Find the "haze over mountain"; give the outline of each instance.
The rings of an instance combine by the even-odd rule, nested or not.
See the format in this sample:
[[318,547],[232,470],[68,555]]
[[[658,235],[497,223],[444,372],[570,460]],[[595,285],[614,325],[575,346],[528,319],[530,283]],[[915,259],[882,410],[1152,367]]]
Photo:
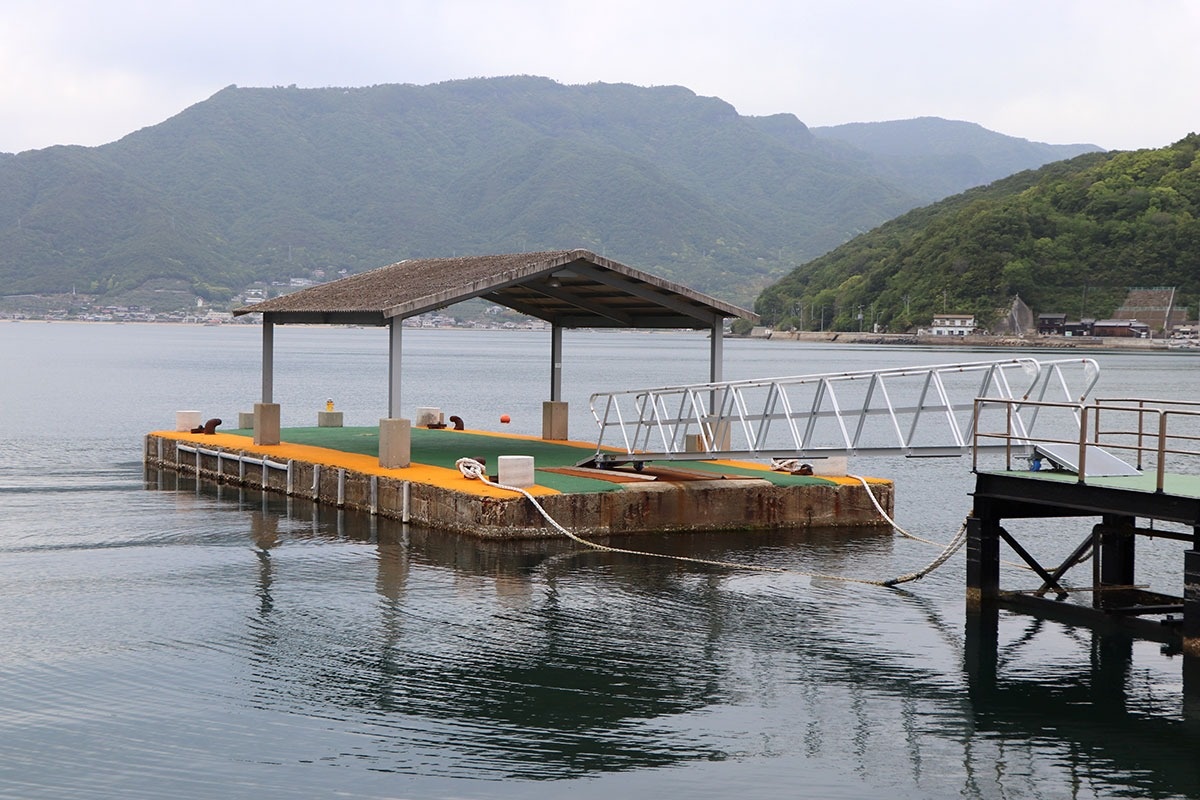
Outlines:
[[540,77],[459,80],[430,86],[396,85],[319,89],[229,87],[170,119],[98,148],[56,147],[0,157],[0,294],[64,292],[120,293],[156,278],[185,279],[199,295],[220,301],[256,280],[278,279],[318,269],[360,271],[407,258],[583,247],[736,302],[748,303],[762,288],[800,264],[909,209],[1001,174],[1096,149],[1088,145],[1036,145],[964,124],[928,119],[811,131],[792,114],[745,118],[727,103],[677,87],[643,88],[620,84],[565,86]]
[[1095,146],[1084,144],[1055,145],[998,135],[975,123],[927,117],[913,119],[870,123],[853,123],[829,127],[817,127],[810,129],[818,139],[843,142],[876,157],[878,169],[925,199],[931,201],[1000,179],[1029,168],[1099,150]]

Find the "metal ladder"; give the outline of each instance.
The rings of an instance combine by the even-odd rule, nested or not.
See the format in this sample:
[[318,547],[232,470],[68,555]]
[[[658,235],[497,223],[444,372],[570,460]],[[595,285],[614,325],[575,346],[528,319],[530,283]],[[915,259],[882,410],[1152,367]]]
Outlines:
[[[599,428],[596,455],[580,463],[601,467],[630,463],[737,458],[816,459],[842,455],[959,456],[971,452],[976,425],[975,398],[1082,403],[1099,378],[1099,365],[1092,359],[1080,358],[1042,361],[1024,358],[676,386],[592,394],[590,408]],[[1006,404],[1000,412],[1022,440],[1032,442],[1041,406]]]

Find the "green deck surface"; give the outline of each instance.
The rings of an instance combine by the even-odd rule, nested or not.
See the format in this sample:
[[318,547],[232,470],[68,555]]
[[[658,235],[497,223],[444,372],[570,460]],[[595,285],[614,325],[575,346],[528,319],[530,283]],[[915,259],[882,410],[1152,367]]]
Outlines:
[[[538,484],[565,493],[590,493],[621,490],[621,484],[603,480],[546,472],[546,467],[573,467],[595,452],[594,448],[533,439],[517,439],[472,431],[437,430],[413,427],[411,459],[417,463],[454,469],[456,460],[463,457],[483,458],[492,475],[500,455],[525,455],[534,457]],[[378,427],[314,427],[281,429],[281,439],[285,442],[320,447],[346,452],[378,456]],[[739,470],[730,466],[700,461],[652,462],[664,467],[684,468],[764,480],[780,486],[826,484],[832,482],[822,478],[751,469]],[[253,432],[247,429],[221,431],[237,435],[252,436]]]
[[[1155,471],[1148,470],[1139,475],[1118,477],[1091,477],[1086,480],[1086,485],[1099,487],[1151,493],[1156,492],[1157,475]],[[1175,473],[1164,473],[1163,492],[1172,496],[1192,498],[1200,498],[1200,476]],[[1078,483],[1078,475],[1072,472],[1052,470],[1026,471],[1011,470],[989,471],[990,474],[994,474],[1060,483]]]

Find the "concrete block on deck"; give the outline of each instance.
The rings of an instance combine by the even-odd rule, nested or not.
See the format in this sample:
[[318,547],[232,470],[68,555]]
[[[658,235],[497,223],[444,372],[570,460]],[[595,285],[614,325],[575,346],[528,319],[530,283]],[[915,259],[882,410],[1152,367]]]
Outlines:
[[498,457],[497,481],[502,484],[522,488],[527,488],[536,484],[534,457],[523,455],[502,455]]
[[[731,447],[731,427],[729,423],[722,422],[715,426],[707,426],[712,446],[711,452],[728,451]],[[685,452],[706,452],[704,438],[700,433],[685,435]]]
[[276,445],[280,443],[280,405],[275,403],[256,403],[254,409],[253,440],[256,445]]
[[404,418],[386,418],[380,420],[379,449],[379,460],[380,466],[386,469],[408,468],[411,464],[411,420]]
[[318,411],[318,427],[343,427],[343,412],[337,411]]
[[847,456],[830,456],[830,457],[819,459],[814,459],[810,462],[813,469],[813,474],[820,476],[843,476],[847,475],[849,467]]
[[568,440],[569,423],[568,404],[563,401],[544,401],[542,411],[542,439],[547,440]]
[[243,430],[250,430],[254,428],[254,422],[255,416],[253,412],[238,412],[238,429]]
[[441,424],[443,420],[440,408],[434,407],[417,407],[414,422],[416,427],[428,427],[434,425]]

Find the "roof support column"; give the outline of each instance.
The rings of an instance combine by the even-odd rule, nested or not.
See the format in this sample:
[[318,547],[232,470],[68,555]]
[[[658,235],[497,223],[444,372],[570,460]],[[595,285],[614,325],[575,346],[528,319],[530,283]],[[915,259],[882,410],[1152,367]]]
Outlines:
[[272,403],[273,387],[273,360],[274,338],[274,323],[272,315],[268,313],[263,315],[262,328],[262,337],[261,402],[265,404]]
[[389,373],[388,384],[389,390],[388,417],[392,419],[402,418],[401,408],[402,319],[398,317],[392,317],[389,321]]
[[715,317],[711,328],[710,347],[710,383],[717,383],[723,381],[723,317]]
[[551,375],[550,398],[552,402],[562,401],[562,371],[563,349],[563,328],[556,324],[552,324],[551,333]]

